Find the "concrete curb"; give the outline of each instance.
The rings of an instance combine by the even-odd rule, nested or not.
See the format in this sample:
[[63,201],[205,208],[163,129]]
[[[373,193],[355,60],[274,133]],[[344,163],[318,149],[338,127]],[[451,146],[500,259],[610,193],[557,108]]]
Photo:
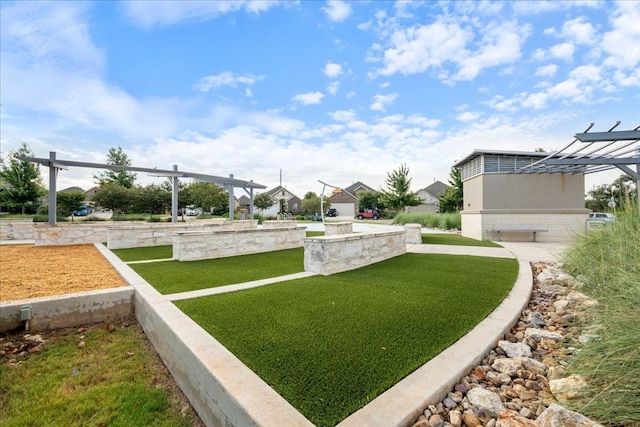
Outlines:
[[495,344],[517,321],[523,309],[527,306],[532,290],[532,275],[530,265],[526,262],[519,262],[519,271],[517,280],[511,291],[499,306],[484,320],[454,344],[401,381],[379,396],[363,408],[343,420],[338,426],[342,427],[363,426],[410,426],[428,405],[440,402],[460,379],[482,360]]

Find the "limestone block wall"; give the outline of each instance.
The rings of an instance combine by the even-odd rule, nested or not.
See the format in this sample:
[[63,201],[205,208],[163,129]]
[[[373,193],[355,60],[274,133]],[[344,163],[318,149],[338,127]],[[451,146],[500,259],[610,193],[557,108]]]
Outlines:
[[325,236],[329,236],[349,234],[353,233],[353,222],[341,222],[337,223],[324,223],[325,232]]
[[52,225],[45,223],[38,223],[34,224],[34,238],[36,246],[55,245],[71,245],[76,244],[99,243],[107,241],[107,232],[108,224],[99,222],[89,222],[85,223],[63,223]]
[[404,230],[366,233],[355,233],[344,235],[314,237],[304,239],[304,271],[327,275],[355,269],[391,258],[406,253],[406,231]]
[[[468,237],[481,240],[497,240],[497,233],[489,231],[495,229],[540,229],[547,230],[547,232],[537,233],[537,242],[567,242],[575,236],[585,232],[585,223],[589,211],[585,209],[581,210],[521,212],[500,211],[496,212],[462,213],[462,235]],[[531,241],[531,233],[503,233],[501,235],[501,240],[518,241]]]
[[0,239],[5,240],[30,240],[34,239],[34,222],[30,219],[0,219]]
[[406,236],[407,244],[422,244],[421,224],[415,224],[409,223],[404,226],[406,232]]
[[296,224],[298,223],[294,220],[267,220],[263,222],[263,229],[267,229],[286,228],[294,226],[298,225]]
[[239,221],[229,222],[221,218],[219,219],[201,220],[184,223],[178,223],[174,224],[166,223],[153,223],[122,225],[112,225],[108,227],[107,236],[107,248],[112,249],[166,245],[171,245],[173,242],[172,234],[181,231],[203,231],[212,228],[227,229],[244,228],[248,228],[253,225],[257,228],[257,221],[253,224],[247,224],[243,221]]
[[173,233],[173,258],[182,261],[217,258],[265,252],[302,247],[305,234],[306,227],[291,226],[287,227],[272,229],[238,230],[223,230],[189,231]]

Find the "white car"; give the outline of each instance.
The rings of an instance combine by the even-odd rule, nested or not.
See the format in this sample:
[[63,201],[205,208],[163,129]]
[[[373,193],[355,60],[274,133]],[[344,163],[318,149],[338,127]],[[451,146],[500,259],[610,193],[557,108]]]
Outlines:
[[615,219],[615,215],[608,213],[593,212],[588,215],[588,217],[587,222],[596,223],[603,223],[614,222],[616,218]]

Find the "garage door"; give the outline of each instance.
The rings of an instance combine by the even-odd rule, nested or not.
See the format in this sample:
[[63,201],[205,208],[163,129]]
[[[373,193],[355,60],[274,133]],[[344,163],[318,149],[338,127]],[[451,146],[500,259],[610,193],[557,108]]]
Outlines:
[[354,208],[355,210],[355,204],[353,203],[332,203],[329,208],[333,208],[337,209],[339,217],[340,216],[347,216],[352,217],[355,213]]

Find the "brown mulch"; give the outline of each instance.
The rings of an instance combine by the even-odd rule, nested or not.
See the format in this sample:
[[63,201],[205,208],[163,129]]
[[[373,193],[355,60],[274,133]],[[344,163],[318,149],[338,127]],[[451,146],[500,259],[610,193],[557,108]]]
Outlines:
[[90,243],[80,245],[60,246],[0,245],[0,302],[61,295],[72,293],[126,286],[126,283],[102,254]]

